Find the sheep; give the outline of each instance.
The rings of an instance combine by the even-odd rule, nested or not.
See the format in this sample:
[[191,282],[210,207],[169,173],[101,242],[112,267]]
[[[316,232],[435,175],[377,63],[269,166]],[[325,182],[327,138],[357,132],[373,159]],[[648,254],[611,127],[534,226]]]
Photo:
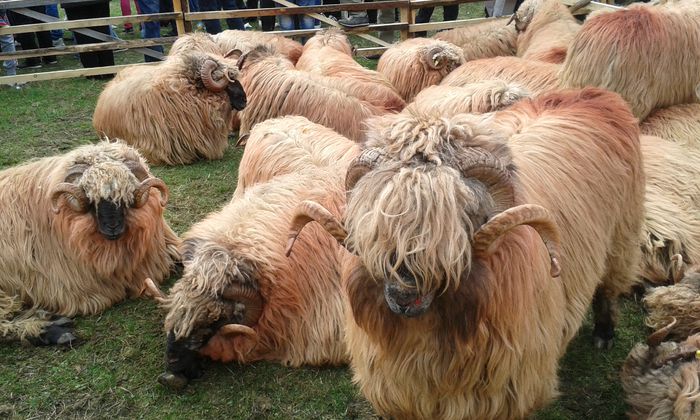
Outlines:
[[119,138],[136,148],[153,164],[177,165],[190,163],[199,159],[221,159],[228,146],[228,138],[232,109],[241,110],[246,106],[246,95],[239,81],[237,68],[225,65],[220,58],[196,51],[170,56],[163,62],[155,66],[134,66],[121,71],[104,89],[98,99],[93,118],[93,126],[101,137]]
[[439,84],[442,79],[465,61],[461,48],[444,41],[422,38],[413,38],[401,42],[392,46],[385,51],[380,58],[377,65],[377,71],[387,78],[406,102],[412,101],[416,94],[426,87]]
[[679,104],[699,102],[694,90],[700,81],[700,27],[697,23],[700,18],[700,4],[695,0],[682,0],[657,6],[632,5],[625,9],[597,15],[586,20],[581,30],[572,43],[560,74],[562,86],[569,87],[598,86],[619,93],[631,106],[635,116],[643,121],[653,109]]
[[0,178],[0,271],[0,336],[11,339],[31,339],[43,344],[68,344],[74,337],[67,328],[70,324],[65,317],[98,313],[126,298],[137,296],[144,278],[149,277],[159,282],[166,278],[179,258],[177,251],[179,240],[163,219],[163,209],[168,199],[168,190],[163,181],[152,176],[143,158],[133,149],[122,143],[102,143],[84,146],[63,155],[49,157],[0,171]]
[[645,219],[641,239],[642,261],[641,277],[651,284],[665,284],[669,281],[668,274],[672,264],[671,259],[676,254],[682,254],[686,261],[695,264],[700,263],[700,178],[696,175],[700,164],[700,150],[688,148],[673,142],[656,137],[642,136],[640,140],[644,159],[645,172],[647,176],[645,199]]
[[558,0],[525,0],[511,18],[509,22],[514,21],[517,34],[517,56],[527,59],[544,61],[559,64],[563,62],[568,48],[581,26],[566,6]]
[[302,45],[298,42],[280,35],[256,31],[232,30],[225,30],[211,37],[219,46],[222,52],[227,52],[233,50],[239,50],[245,54],[261,46],[265,47],[286,57],[295,65],[302,53]]
[[209,54],[216,55],[224,55],[227,51],[222,51],[221,47],[215,42],[212,35],[202,32],[195,32],[179,36],[170,48],[168,55],[174,55],[182,53],[186,53],[192,51],[198,51]]
[[649,337],[647,345],[639,343],[630,352],[623,365],[620,375],[627,402],[630,407],[628,414],[630,418],[656,420],[674,419],[685,420],[697,419],[700,415],[697,402],[700,398],[700,334],[690,336],[681,343],[671,342],[662,342],[664,335],[662,330]]
[[375,105],[393,111],[401,111],[405,105],[405,101],[401,98],[392,85],[385,77],[376,71],[364,68],[353,59],[352,48],[346,35],[340,30],[333,28],[328,28],[319,32],[308,40],[303,48],[303,53],[296,64],[296,68],[314,74],[348,80],[355,80],[362,88],[357,90],[363,94],[360,98]]
[[464,57],[466,62],[478,59],[500,56],[513,56],[517,53],[516,44],[517,33],[514,26],[506,25],[508,17],[490,19],[471,25],[452,29],[445,31],[437,32],[432,38],[438,40],[448,42],[462,48]]
[[654,330],[658,330],[676,320],[670,327],[666,328],[666,334],[672,338],[681,340],[693,334],[700,333],[700,265],[695,265],[687,268],[682,256],[678,254],[672,257],[671,274],[673,285],[651,288],[644,297],[643,302],[648,313],[646,324]]
[[354,92],[354,87],[361,91],[363,86],[353,85],[351,81],[313,75],[295,69],[289,60],[272,52],[264,47],[260,47],[240,57],[241,81],[248,95],[249,104],[245,111],[240,113],[241,125],[239,132],[242,136],[248,134],[254,125],[267,119],[287,115],[301,115],[314,122],[333,129],[340,134],[357,142],[364,141],[364,128],[361,121],[373,116],[386,114],[389,110],[375,106],[358,98],[354,93],[360,97],[362,92]]
[[238,182],[233,197],[241,195],[251,186],[257,183],[265,182],[279,175],[305,171],[311,168],[336,166],[341,165],[340,170],[344,169],[359,152],[358,145],[329,128],[316,124],[301,116],[288,116],[280,118],[272,119],[257,124],[246,141],[245,150],[238,167]]
[[440,85],[428,87],[419,93],[405,111],[410,112],[417,108],[422,112],[438,116],[451,116],[461,113],[470,113],[481,114],[506,108],[519,100],[530,96],[529,92],[516,84],[508,83],[498,80],[487,80],[463,86],[446,86]]
[[700,104],[696,103],[694,104],[684,104],[653,110],[640,124],[641,132],[644,134],[659,137],[682,144],[690,149],[700,149]]
[[462,86],[490,79],[501,80],[505,82],[518,84],[535,96],[558,87],[559,81],[557,75],[560,65],[514,57],[496,57],[487,59],[470,61],[459,67],[446,77],[440,84],[444,86]]
[[[637,245],[643,216],[644,177],[637,122],[620,96],[597,88],[578,91],[559,91],[521,101],[504,110],[485,116],[461,114],[451,118],[397,114],[394,125],[368,134],[366,149],[348,169],[346,177],[347,202],[342,224],[333,212],[324,212],[321,205],[308,202],[298,208],[290,228],[290,245],[309,219],[320,221],[349,251],[342,261],[342,280],[347,292],[346,338],[354,380],[379,415],[403,419],[524,418],[556,396],[558,361],[580,326],[592,298],[595,312],[594,344],[608,348],[614,335],[615,297],[634,283],[640,252]],[[527,223],[536,230],[516,226]]]
[[251,186],[222,209],[194,225],[183,237],[182,251],[184,267],[183,277],[174,285],[165,301],[166,310],[167,360],[166,372],[159,377],[159,383],[176,390],[201,374],[199,363],[200,355],[222,362],[235,361],[245,363],[261,360],[275,361],[287,366],[345,364],[348,358],[342,327],[344,308],[338,268],[341,249],[319,229],[310,232],[290,259],[283,254],[287,231],[286,226],[296,205],[304,199],[322,200],[336,215],[344,199],[340,170],[318,167],[295,173],[284,174]]

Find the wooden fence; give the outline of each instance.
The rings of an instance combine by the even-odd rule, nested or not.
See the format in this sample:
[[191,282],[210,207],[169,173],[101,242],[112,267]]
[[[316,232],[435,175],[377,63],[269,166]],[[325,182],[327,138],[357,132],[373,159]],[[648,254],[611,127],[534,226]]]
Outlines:
[[[357,49],[358,55],[367,56],[382,53],[390,44],[368,33],[378,31],[399,31],[402,40],[413,36],[415,32],[442,30],[474,24],[485,20],[485,18],[415,24],[414,13],[417,9],[473,2],[479,2],[484,0],[385,0],[368,3],[313,6],[298,6],[286,0],[272,0],[281,7],[203,12],[189,12],[187,0],[172,0],[174,12],[64,21],[29,9],[29,7],[56,4],[58,0],[0,0],[0,9],[11,9],[17,13],[34,18],[42,23],[12,26],[0,28],[0,35],[53,30],[69,30],[89,36],[100,42],[79,45],[45,48],[9,53],[0,53],[0,61],[11,59],[22,59],[32,57],[64,55],[104,50],[131,49],[157,59],[162,59],[164,54],[146,47],[157,45],[171,45],[177,37],[166,37],[132,40],[120,40],[88,28],[96,26],[175,20],[178,36],[192,31],[192,22],[209,19],[239,18],[304,14],[312,17],[331,26],[340,26],[336,21],[322,14],[331,12],[393,9],[399,9],[399,21],[388,24],[375,24],[359,28],[344,30],[371,42],[374,46]],[[115,73],[128,65],[113,66],[42,72],[0,77],[0,85]],[[296,37],[313,34],[317,29],[269,32],[292,37]],[[615,7],[600,2],[593,2],[576,13],[587,13],[593,10]],[[505,0],[495,0],[494,15],[502,15]],[[77,3],[85,0],[60,0],[60,4]],[[560,0],[568,6],[577,0]],[[141,63],[131,65],[150,65],[155,63]]]

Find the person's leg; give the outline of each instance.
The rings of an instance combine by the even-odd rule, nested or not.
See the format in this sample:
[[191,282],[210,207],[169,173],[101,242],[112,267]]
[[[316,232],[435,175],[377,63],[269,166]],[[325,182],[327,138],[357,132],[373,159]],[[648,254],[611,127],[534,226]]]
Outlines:
[[[419,24],[420,23],[425,23],[429,22],[432,15],[434,11],[434,7],[423,8],[419,9],[418,13],[416,14],[415,23]],[[416,32],[415,35],[417,37],[427,37],[427,31],[422,31],[420,32]]]
[[[219,19],[211,19],[205,20],[203,22],[208,33],[213,35],[221,32],[221,27]],[[200,0],[200,11],[216,11],[220,10],[219,4],[219,0]]]
[[[120,5],[122,16],[130,16],[131,14],[131,0],[120,0]],[[131,23],[127,22],[125,23],[124,24],[124,32],[129,33],[133,32],[133,26]]]
[[[54,46],[63,45],[63,30],[51,30],[50,32],[52,40],[52,45]],[[59,18],[58,7],[57,4],[45,5],[46,14],[55,18]]]
[[[324,14],[328,17],[331,17],[337,20],[341,19],[341,12],[331,12]],[[333,5],[338,4],[341,2],[338,0],[323,0],[322,3],[324,5]]]
[[456,5],[452,5],[444,6],[443,9],[443,20],[446,21],[452,21],[457,20],[459,12],[459,6],[458,4]]
[[[379,22],[382,24],[394,23],[396,18],[395,15],[395,9],[382,9],[384,10],[379,10],[378,15]],[[379,31],[379,38],[388,43],[394,43],[394,31]]]
[[[348,17],[344,19],[340,19],[338,22],[341,26],[350,27],[358,27],[365,26],[369,25],[367,11],[358,11],[354,12],[348,12]],[[343,4],[353,3],[358,4],[363,3],[363,0],[340,0],[340,3]]]
[[[8,53],[15,52],[14,37],[10,34],[5,35],[0,35],[0,50],[4,53]],[[6,60],[2,63],[5,70],[5,75],[10,76],[16,75],[17,61],[15,60]]]
[[[244,30],[244,23],[242,18],[227,18],[226,22],[229,29]],[[243,0],[222,0],[223,10],[238,10],[238,2]]]
[[[315,18],[305,15],[299,15],[299,29],[313,29],[315,25]],[[296,4],[300,6],[312,6],[316,4],[316,0],[296,0]]]
[[[159,0],[137,0],[136,3],[140,14],[147,14],[160,13],[159,4]],[[154,22],[146,22],[142,23],[142,38],[146,39],[153,38],[158,38],[161,36],[160,31],[160,23],[156,21]],[[145,55],[145,62],[155,62],[160,60]],[[148,47],[163,54],[163,47],[161,46]]]
[[[106,17],[110,17],[110,9],[109,2],[102,2],[97,4],[90,10],[91,14],[90,18]],[[99,66],[110,66],[114,65],[114,55],[112,50],[97,51],[96,54],[98,60]],[[92,27],[91,29],[104,33],[111,32],[110,26],[104,26],[100,27]]]
[[[275,23],[276,19],[275,16],[261,16],[260,18],[262,30],[265,31],[274,31],[275,27]],[[270,8],[277,7],[275,3],[271,0],[259,0],[260,8]]]
[[[65,8],[66,15],[68,20],[77,20],[90,18],[92,5],[85,6],[81,5],[82,6],[76,6]],[[93,52],[88,52],[86,53],[80,53],[79,56],[81,63],[84,68],[99,67],[99,60],[97,54]],[[100,41],[86,35],[73,31],[75,43],[79,45],[84,44],[101,42]],[[106,34],[109,34],[109,29],[106,25],[102,27],[90,28]]]
[[[21,46],[23,50],[30,50],[38,48],[35,33],[17,33],[14,37]],[[11,25],[18,25],[34,23],[33,20],[21,14],[17,13],[12,10],[7,10],[7,16]],[[21,68],[41,68],[41,59],[38,57],[31,57],[26,59],[25,58],[23,65],[20,65]]]

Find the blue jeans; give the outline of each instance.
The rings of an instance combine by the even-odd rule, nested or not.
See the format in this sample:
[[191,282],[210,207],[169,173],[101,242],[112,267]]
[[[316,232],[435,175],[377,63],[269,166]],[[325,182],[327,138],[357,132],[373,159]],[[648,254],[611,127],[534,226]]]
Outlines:
[[[145,39],[154,38],[158,38],[161,36],[160,31],[160,22],[154,21],[156,22],[142,22],[142,28],[141,37]],[[159,0],[136,0],[142,14],[160,13],[160,4]],[[158,59],[147,56],[145,56],[145,62],[152,62],[159,61]],[[163,53],[163,46],[154,46],[149,48]]]
[[[280,15],[279,20],[280,28],[283,30],[306,29],[313,29],[315,24],[315,19],[309,16],[305,15],[297,15],[299,22],[299,27],[295,29],[294,15]],[[312,6],[317,4],[316,0],[293,0],[291,1],[299,6]]]
[[[226,10],[237,10],[236,0],[199,0],[200,11],[211,11]],[[222,32],[220,20],[216,19],[214,20],[203,20],[204,24],[208,33],[213,35]],[[244,30],[244,23],[242,18],[230,18],[225,20],[229,29]]]
[[[0,48],[3,53],[15,52],[15,48],[14,39],[13,35],[9,34],[5,35],[0,35]],[[17,60],[6,60],[2,63],[5,70],[5,74],[8,76],[12,76],[16,75]]]
[[[54,4],[50,5],[46,5],[46,14],[53,17],[58,18],[59,18],[58,6],[57,4]],[[51,37],[53,41],[64,38],[63,37],[63,30],[51,30]]]

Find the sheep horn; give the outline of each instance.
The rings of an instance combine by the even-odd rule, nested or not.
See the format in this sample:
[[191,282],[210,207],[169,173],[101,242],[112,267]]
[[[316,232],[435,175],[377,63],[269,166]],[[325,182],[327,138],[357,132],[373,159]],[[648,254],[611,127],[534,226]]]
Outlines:
[[255,340],[258,338],[256,331],[248,326],[239,324],[226,324],[218,329],[219,334],[224,335],[238,335],[240,334],[245,335]]
[[503,162],[491,153],[481,148],[472,147],[466,150],[467,154],[461,161],[465,163],[459,165],[463,178],[473,178],[478,180],[485,184],[493,198],[500,212],[513,206],[515,202],[515,198],[514,187],[511,173],[503,163]]
[[69,183],[73,183],[82,176],[84,172],[90,165],[84,164],[77,164],[70,169],[65,176],[64,181]]
[[575,3],[569,7],[569,12],[572,14],[591,3],[591,0],[580,0]]
[[84,213],[88,211],[89,200],[82,188],[77,185],[70,183],[64,182],[57,185],[54,189],[51,195],[52,209],[54,213],[58,213],[60,210],[58,204],[60,197],[64,195],[69,195],[65,202],[71,207],[71,209],[78,213]]
[[514,227],[525,224],[529,225],[537,231],[547,248],[551,261],[550,273],[552,277],[557,277],[561,274],[560,259],[560,237],[558,227],[554,218],[548,210],[538,205],[532,204],[526,204],[513,207],[495,215],[476,232],[473,239],[473,249],[476,255],[485,255],[494,241]]
[[671,267],[671,274],[673,285],[679,283],[683,278],[685,274],[685,266],[682,255],[676,253],[671,259],[672,264]]
[[146,203],[149,197],[150,188],[155,188],[159,190],[161,194],[160,205],[164,206],[166,205],[169,197],[169,192],[167,187],[161,179],[153,177],[151,177],[142,181],[134,194],[134,208],[142,208]]
[[346,192],[352,190],[361,177],[373,169],[385,159],[385,156],[382,150],[378,148],[365,149],[359,156],[357,156],[349,166],[347,170],[345,182]]
[[516,13],[513,13],[510,18],[506,24],[506,26],[508,26],[513,22],[517,20],[517,18]]
[[443,52],[443,48],[439,46],[434,46],[429,49],[424,57],[426,64],[431,68],[435,70],[439,70],[447,66],[449,60],[439,60],[438,55]]
[[134,174],[139,181],[143,181],[149,177],[149,174],[145,167],[138,161],[129,160],[125,162],[125,166]]
[[242,303],[245,307],[245,313],[243,319],[240,324],[248,326],[251,326],[256,324],[263,312],[263,302],[262,297],[256,289],[250,286],[235,284],[227,287],[222,293],[222,297],[225,299]]
[[215,60],[207,59],[202,65],[200,69],[200,75],[203,83],[205,87],[209,90],[213,92],[220,92],[224,90],[228,84],[228,80],[224,77],[220,81],[216,82],[213,79],[213,71],[218,67],[218,63]]
[[300,203],[296,208],[290,226],[287,246],[284,254],[289,257],[296,239],[305,225],[312,221],[320,223],[328,233],[332,235],[341,245],[344,245],[344,241],[347,236],[347,233],[343,226],[331,212],[318,203],[307,200]]
[[655,347],[661,344],[666,338],[670,332],[677,322],[677,320],[674,316],[669,324],[653,333],[647,338],[647,345],[650,347]]
[[162,304],[166,302],[166,297],[163,293],[155,284],[151,278],[146,278],[139,293],[139,296],[143,296],[148,297],[153,299],[157,302]]

